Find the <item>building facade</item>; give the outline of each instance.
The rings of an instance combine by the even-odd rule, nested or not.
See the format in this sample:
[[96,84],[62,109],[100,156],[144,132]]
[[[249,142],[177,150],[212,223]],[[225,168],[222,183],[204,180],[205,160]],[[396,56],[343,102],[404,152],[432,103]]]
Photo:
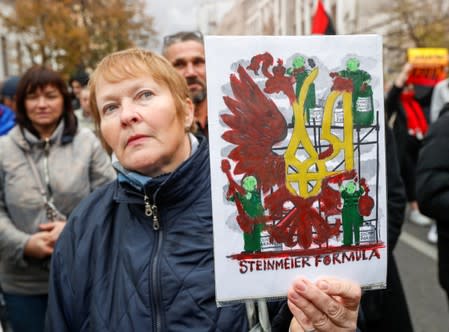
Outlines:
[[[208,31],[213,34],[224,35],[304,35],[309,35],[311,31],[312,20],[317,4],[317,0],[237,0],[234,5],[218,24],[216,23]],[[381,32],[386,22],[385,17],[380,9],[385,0],[381,0],[374,2],[351,0],[322,0],[323,4],[331,18],[338,34],[369,33]]]
[[[7,31],[4,26],[0,22],[0,82],[7,78],[14,75],[20,75],[24,70],[24,66],[26,66],[24,58],[23,46],[21,42],[17,36]],[[4,0],[2,3],[2,9],[3,13],[7,13],[14,10],[13,1],[8,1]]]

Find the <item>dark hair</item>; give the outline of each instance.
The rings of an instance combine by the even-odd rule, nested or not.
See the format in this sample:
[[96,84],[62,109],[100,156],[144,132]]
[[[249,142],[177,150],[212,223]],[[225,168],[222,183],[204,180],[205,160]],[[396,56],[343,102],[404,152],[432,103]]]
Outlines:
[[167,48],[172,45],[181,42],[192,41],[196,41],[202,44],[204,44],[204,40],[203,35],[200,31],[181,31],[174,34],[168,35],[163,38],[163,46],[162,53],[164,54]]
[[77,123],[75,115],[72,108],[70,95],[68,91],[67,86],[60,74],[44,66],[33,66],[26,71],[19,82],[16,93],[16,121],[19,126],[26,129],[32,133],[37,137],[41,137],[37,131],[33,126],[31,121],[27,115],[25,103],[28,94],[33,93],[38,89],[42,89],[49,85],[53,86],[59,90],[63,97],[63,108],[62,119],[64,122],[64,127],[63,136],[68,135],[73,136],[77,129]]
[[79,82],[82,87],[88,86],[89,76],[86,72],[82,71],[79,71],[70,76],[69,83],[70,87],[74,81],[75,81]]

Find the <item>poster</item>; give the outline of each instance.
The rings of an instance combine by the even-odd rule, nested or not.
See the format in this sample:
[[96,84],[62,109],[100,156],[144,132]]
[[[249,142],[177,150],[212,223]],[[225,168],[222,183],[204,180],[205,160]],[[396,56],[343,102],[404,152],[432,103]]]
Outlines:
[[448,50],[445,48],[409,48],[407,52],[408,58],[408,62],[412,64],[413,68],[408,80],[409,83],[432,87],[442,80],[446,78],[448,63]]
[[208,99],[208,111],[212,188],[216,296],[218,305],[247,299],[283,297],[296,276],[302,275],[312,280],[328,275],[352,279],[367,288],[385,287],[387,254],[386,247],[387,216],[382,65],[382,39],[375,35],[353,35],[348,36],[208,36],[205,40]]

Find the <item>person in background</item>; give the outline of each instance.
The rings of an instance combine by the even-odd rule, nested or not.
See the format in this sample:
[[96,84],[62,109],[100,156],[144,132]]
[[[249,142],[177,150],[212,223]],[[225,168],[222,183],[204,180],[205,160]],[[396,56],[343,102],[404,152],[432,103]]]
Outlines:
[[16,96],[17,110],[17,125],[7,135],[0,138],[0,279],[4,291],[6,304],[12,326],[14,331],[27,332],[39,332],[44,330],[44,323],[47,301],[49,270],[49,261],[61,232],[65,226],[66,220],[76,205],[94,189],[116,178],[109,158],[96,137],[90,130],[78,129],[66,84],[60,75],[54,71],[45,67],[37,66],[29,69],[23,76],[18,84]]
[[[442,111],[445,104],[449,102],[449,79],[446,79],[439,82],[434,88],[432,95],[430,111],[430,122],[432,123],[436,122],[440,115]],[[436,244],[438,240],[438,236],[436,224],[437,223],[433,222],[427,236],[428,241],[432,243]]]
[[207,137],[208,135],[207,112],[207,93],[206,80],[205,57],[203,36],[201,32],[197,31],[182,31],[171,35],[165,36],[163,40],[163,47],[162,54],[175,68],[185,79],[188,85],[190,92],[190,96],[195,106],[195,120],[196,130]]
[[449,103],[446,103],[440,113],[440,117],[431,125],[428,133],[424,139],[419,156],[417,167],[417,198],[423,213],[436,220],[438,235],[437,245],[438,255],[439,283],[445,291],[449,303],[449,194]]
[[1,90],[2,104],[6,106],[15,112],[16,110],[16,93],[18,84],[20,80],[20,76],[12,76],[4,81]]
[[388,199],[387,204],[387,218],[388,222],[387,235],[388,250],[387,271],[387,288],[379,290],[371,290],[363,293],[361,303],[361,308],[363,312],[364,324],[361,331],[368,332],[375,332],[379,331],[386,332],[394,332],[398,331],[405,332],[412,332],[413,328],[406,298],[396,261],[394,250],[399,239],[404,219],[406,200],[404,185],[400,173],[395,141],[392,129],[386,125],[386,150],[387,194]]
[[439,117],[441,111],[444,105],[449,102],[449,78],[444,80],[443,80],[436,84],[433,90],[431,99],[430,114],[430,122],[432,123],[436,121]]
[[2,104],[0,104],[0,136],[7,134],[15,125],[15,95],[19,77],[13,76],[4,81],[1,88],[1,100]]
[[7,134],[15,125],[15,115],[13,111],[7,107],[1,104],[0,105],[0,136]]
[[[117,180],[92,193],[73,211],[56,247],[52,259],[46,331],[149,331],[156,327],[162,331],[249,331],[252,327],[244,303],[221,307],[216,306],[214,279],[210,169],[208,141],[203,135],[195,136],[190,132],[194,118],[194,107],[185,81],[167,60],[151,52],[140,49],[131,49],[109,54],[98,65],[91,77],[90,85],[92,113],[105,144],[112,149],[118,161],[112,163],[118,174]],[[361,288],[349,280],[323,278],[315,283],[299,278],[291,286],[288,295],[289,301],[280,301],[268,303],[264,317],[264,327],[273,331],[287,331],[292,320],[291,310],[295,316],[292,331],[310,330],[314,328],[332,331],[344,327],[349,331],[355,331]]]
[[76,73],[71,76],[69,80],[69,84],[71,92],[72,102],[72,109],[75,110],[80,108],[81,107],[80,102],[80,95],[82,88],[87,86],[89,79],[89,75],[85,72],[82,70],[78,70]]
[[80,93],[80,105],[81,107],[79,109],[75,110],[75,114],[78,120],[79,125],[83,128],[87,128],[95,132],[95,125],[93,119],[91,115],[90,102],[90,92],[88,87],[86,86],[87,87],[83,87]]
[[427,131],[428,127],[421,101],[417,99],[413,85],[406,83],[413,67],[410,63],[406,63],[399,74],[394,81],[393,85],[386,95],[385,108],[390,123],[393,123],[393,130],[398,152],[398,158],[401,175],[405,186],[408,205],[408,212],[406,217],[412,223],[423,226],[428,226],[432,223],[431,219],[421,213],[416,198],[416,164],[420,147],[421,141]]

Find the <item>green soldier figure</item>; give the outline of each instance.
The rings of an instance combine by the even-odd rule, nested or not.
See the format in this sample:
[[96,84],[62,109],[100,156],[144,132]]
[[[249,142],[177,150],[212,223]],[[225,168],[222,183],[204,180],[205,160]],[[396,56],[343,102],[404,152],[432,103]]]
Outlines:
[[[296,85],[295,92],[297,100],[299,98],[299,94],[305,80],[309,74],[309,71],[305,67],[305,60],[303,56],[298,56],[293,60],[292,67],[287,70],[287,74],[295,77]],[[315,85],[312,83],[307,93],[304,105],[305,116],[305,120],[309,123],[311,109],[315,108],[316,102]],[[294,118],[293,121],[294,124]]]
[[373,94],[371,86],[369,84],[371,80],[371,75],[366,71],[359,69],[360,63],[358,59],[354,58],[347,59],[346,69],[338,72],[338,75],[342,77],[351,79],[353,84],[352,103],[353,123],[362,126],[368,126],[372,125],[374,120],[373,99]]
[[359,198],[363,195],[364,191],[362,187],[358,190],[356,190],[356,183],[352,180],[345,185],[341,186],[341,196],[343,200],[342,216],[343,230],[343,245],[353,245],[353,238],[356,245],[360,244],[360,227],[363,222],[363,218],[359,211]]
[[244,233],[244,252],[261,252],[261,233],[263,229],[264,211],[261,198],[261,194],[257,190],[258,185],[257,180],[254,176],[243,177],[242,184],[244,191],[243,195],[238,189],[228,198],[232,201],[240,202],[243,210],[237,218],[238,222]]

